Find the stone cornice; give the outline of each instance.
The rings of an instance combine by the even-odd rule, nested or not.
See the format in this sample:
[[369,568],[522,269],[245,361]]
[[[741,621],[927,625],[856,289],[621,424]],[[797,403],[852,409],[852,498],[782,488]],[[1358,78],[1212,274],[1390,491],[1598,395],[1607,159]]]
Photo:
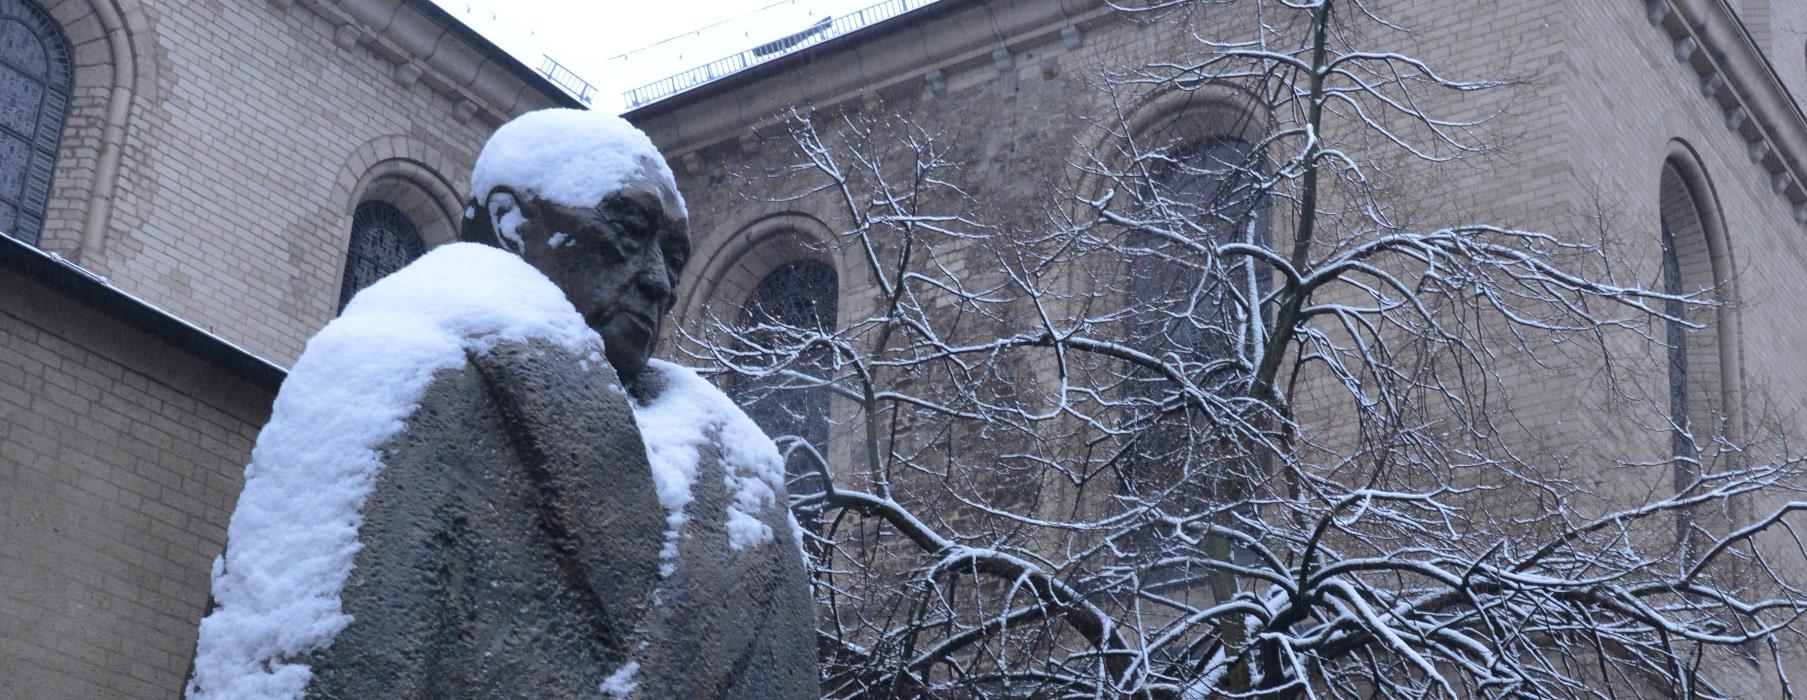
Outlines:
[[341,50],[350,51],[362,45],[393,64],[393,79],[405,86],[422,83],[452,100],[452,116],[460,122],[478,117],[495,126],[521,113],[551,106],[583,107],[577,100],[427,0],[267,0],[280,10],[298,4],[335,25],[333,41]]
[[777,121],[783,111],[794,105],[822,108],[865,96],[905,81],[925,81],[938,93],[953,73],[966,70],[1012,70],[1011,56],[1027,47],[1059,41],[1083,42],[1082,31],[1110,18],[1112,9],[1097,0],[944,0],[881,22],[629,111],[622,116],[646,131],[673,161],[713,143],[739,138],[749,131]]
[[1767,173],[1774,191],[1791,205],[1796,222],[1807,225],[1807,133],[1807,120],[1757,45],[1726,0],[1644,0],[1649,20],[1671,38],[1675,57],[1696,73],[1703,95],[1723,110],[1726,126],[1746,140],[1750,159]]

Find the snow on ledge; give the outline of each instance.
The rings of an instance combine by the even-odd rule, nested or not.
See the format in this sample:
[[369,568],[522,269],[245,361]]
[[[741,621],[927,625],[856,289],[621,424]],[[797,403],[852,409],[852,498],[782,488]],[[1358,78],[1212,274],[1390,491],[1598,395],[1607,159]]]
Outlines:
[[517,256],[484,245],[461,243],[442,246],[357,294],[342,314],[310,340],[276,397],[270,421],[258,436],[240,498],[229,524],[226,554],[213,565],[214,609],[200,624],[194,672],[186,693],[191,699],[271,700],[301,697],[312,669],[291,659],[327,645],[351,620],[341,609],[340,593],[361,546],[357,538],[363,505],[382,466],[376,450],[402,428],[437,371],[463,365],[467,350],[486,351],[500,340],[546,339],[582,355],[601,350],[601,342],[557,287]]

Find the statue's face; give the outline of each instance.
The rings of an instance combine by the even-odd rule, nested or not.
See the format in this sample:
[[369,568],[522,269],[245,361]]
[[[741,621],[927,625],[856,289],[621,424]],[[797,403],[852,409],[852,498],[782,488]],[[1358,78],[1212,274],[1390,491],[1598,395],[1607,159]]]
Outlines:
[[656,345],[663,317],[673,304],[677,278],[690,253],[686,220],[672,218],[656,195],[644,189],[631,188],[610,195],[591,208],[566,207],[526,193],[517,194],[499,190],[490,197],[489,210],[499,233],[512,223],[515,239],[500,235],[530,264],[542,272],[563,291],[589,325],[604,339],[608,361],[630,387],[644,368]]

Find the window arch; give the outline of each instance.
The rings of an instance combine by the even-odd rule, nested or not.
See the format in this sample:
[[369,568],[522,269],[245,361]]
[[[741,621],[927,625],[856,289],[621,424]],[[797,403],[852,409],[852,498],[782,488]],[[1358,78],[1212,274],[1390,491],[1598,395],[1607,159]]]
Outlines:
[[[832,264],[817,260],[799,260],[779,265],[762,277],[740,311],[739,326],[757,342],[765,335],[780,343],[787,330],[834,331],[838,309],[838,276]],[[739,378],[729,391],[761,429],[774,438],[797,437],[819,452],[826,453],[830,426],[830,395],[824,386],[798,386],[798,381],[781,376]],[[785,466],[792,496],[822,492],[824,485],[808,453],[793,451]],[[824,374],[833,366],[827,349],[817,346],[798,356],[794,366],[803,373]],[[799,522],[813,530],[817,523],[810,513],[799,513]]]
[[0,0],[0,230],[28,243],[36,244],[43,226],[60,139],[69,105],[72,83],[71,47],[58,25],[43,9],[29,0]]
[[418,227],[396,207],[385,202],[373,200],[360,204],[355,211],[342,282],[339,307],[341,311],[358,291],[411,262],[424,252],[424,244]]

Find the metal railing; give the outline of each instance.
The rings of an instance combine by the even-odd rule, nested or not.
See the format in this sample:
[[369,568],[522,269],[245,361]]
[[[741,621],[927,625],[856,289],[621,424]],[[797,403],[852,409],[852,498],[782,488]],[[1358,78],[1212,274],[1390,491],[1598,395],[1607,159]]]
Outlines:
[[853,13],[823,21],[795,34],[699,66],[626,92],[624,98],[629,110],[693,88],[762,63],[817,44],[931,4],[937,0],[887,0]]
[[549,56],[544,55],[538,71],[549,80],[575,97],[581,102],[587,105],[592,103],[595,96],[595,90],[594,86]]

